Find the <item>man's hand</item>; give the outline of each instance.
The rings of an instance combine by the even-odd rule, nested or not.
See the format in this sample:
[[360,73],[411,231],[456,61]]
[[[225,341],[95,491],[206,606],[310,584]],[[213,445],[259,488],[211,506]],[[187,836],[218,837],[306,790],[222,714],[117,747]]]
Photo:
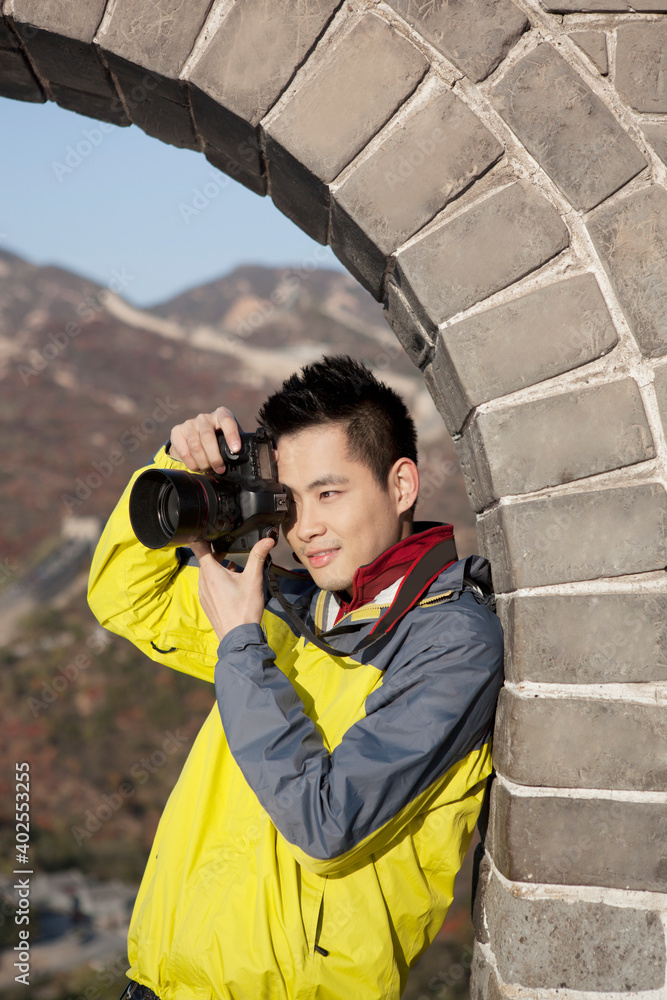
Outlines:
[[199,597],[203,609],[220,641],[233,628],[245,624],[260,623],[264,608],[263,583],[263,568],[266,557],[275,544],[272,538],[265,538],[256,543],[251,550],[244,570],[240,572],[222,566],[217,560],[208,542],[193,542],[191,547],[199,562]]
[[210,414],[201,414],[174,427],[171,432],[169,453],[172,458],[182,462],[194,472],[213,470],[220,474],[224,472],[225,468],[216,435],[216,430],[221,430],[231,451],[236,452],[240,450],[241,444],[239,433],[241,429],[232,412],[224,406],[220,406]]

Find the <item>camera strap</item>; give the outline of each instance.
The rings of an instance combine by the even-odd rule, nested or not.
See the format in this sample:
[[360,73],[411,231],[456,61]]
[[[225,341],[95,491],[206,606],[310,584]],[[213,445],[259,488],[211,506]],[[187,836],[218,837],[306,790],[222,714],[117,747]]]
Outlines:
[[330,655],[335,656],[345,655],[318,637],[305,623],[299,616],[294,607],[285,597],[280,590],[273,565],[269,554],[265,564],[265,574],[269,592],[278,602],[295,631],[300,634],[309,642],[315,645]]
[[269,556],[266,563],[266,578],[269,592],[278,602],[295,630],[307,640],[330,655],[337,657],[355,654],[387,635],[407,612],[415,606],[424,593],[446,567],[458,559],[454,538],[441,541],[416,561],[405,576],[392,603],[367,636],[348,654],[330,645],[324,637],[333,637],[356,631],[358,626],[353,624],[335,626],[317,636],[299,616],[296,610],[284,596],[280,590],[273,565]]

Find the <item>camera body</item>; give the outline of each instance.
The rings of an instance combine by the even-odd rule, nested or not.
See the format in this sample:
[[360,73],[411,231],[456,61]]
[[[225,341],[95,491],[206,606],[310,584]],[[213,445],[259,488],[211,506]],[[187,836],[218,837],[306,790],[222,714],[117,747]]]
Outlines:
[[231,453],[221,431],[216,432],[225,466],[225,473],[195,473],[178,470],[148,469],[137,478],[130,493],[129,512],[133,531],[140,542],[149,548],[189,545],[192,541],[210,541],[216,551],[235,553],[247,552],[263,537],[277,538],[280,524],[289,516],[292,501],[289,489],[279,483],[273,441],[265,428],[260,427],[253,433],[241,433],[241,450],[236,453]]

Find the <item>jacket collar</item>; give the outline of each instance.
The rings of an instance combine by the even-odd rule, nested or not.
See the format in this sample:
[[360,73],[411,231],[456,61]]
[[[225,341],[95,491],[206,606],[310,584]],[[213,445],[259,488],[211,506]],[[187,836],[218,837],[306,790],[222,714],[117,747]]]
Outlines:
[[453,526],[449,524],[438,524],[431,522],[415,522],[412,534],[386,550],[370,563],[358,568],[354,574],[352,598],[348,600],[348,595],[342,592],[336,593],[340,606],[337,618],[369,603],[382,591],[391,586],[404,576],[413,564],[435,545],[446,539],[453,538]]

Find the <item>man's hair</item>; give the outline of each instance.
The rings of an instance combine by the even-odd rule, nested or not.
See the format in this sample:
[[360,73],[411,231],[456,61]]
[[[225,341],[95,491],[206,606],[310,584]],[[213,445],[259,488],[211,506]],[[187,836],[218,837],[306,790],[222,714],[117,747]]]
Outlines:
[[327,423],[343,425],[347,434],[349,457],[366,465],[383,489],[387,488],[389,471],[398,458],[407,457],[417,463],[417,437],[414,422],[401,397],[393,390],[378,380],[366,366],[347,355],[325,357],[320,361],[307,365],[284,381],[281,389],[267,398],[259,412],[259,420],[276,440],[282,436]]

